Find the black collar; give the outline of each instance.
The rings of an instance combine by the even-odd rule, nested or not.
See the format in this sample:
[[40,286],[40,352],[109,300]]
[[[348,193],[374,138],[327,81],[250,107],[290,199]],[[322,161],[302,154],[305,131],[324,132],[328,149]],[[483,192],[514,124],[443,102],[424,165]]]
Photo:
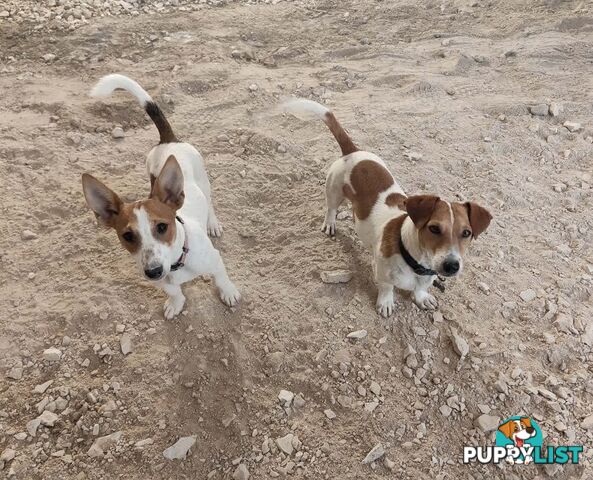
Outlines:
[[401,234],[399,240],[399,245],[400,253],[406,263],[414,272],[416,274],[420,276],[436,276],[437,272],[429,268],[423,266],[414,259],[405,247],[402,239]]
[[184,232],[184,243],[182,249],[182,253],[177,262],[170,267],[170,271],[175,271],[181,268],[185,265],[185,260],[187,255],[189,251],[188,244],[187,235],[183,226],[185,222],[178,216],[176,216],[176,220],[180,222],[182,231]]

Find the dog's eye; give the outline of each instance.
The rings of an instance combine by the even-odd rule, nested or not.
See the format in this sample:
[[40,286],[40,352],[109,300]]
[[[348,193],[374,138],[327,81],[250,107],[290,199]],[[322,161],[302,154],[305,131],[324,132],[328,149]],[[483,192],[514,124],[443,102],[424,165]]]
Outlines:
[[127,242],[130,243],[134,241],[134,236],[133,232],[129,231],[126,232],[122,234],[122,238]]
[[471,236],[472,234],[472,232],[470,230],[466,229],[464,231],[463,229],[462,236],[463,238],[467,238]]
[[169,226],[165,223],[158,223],[156,227],[157,231],[159,234],[163,234],[167,231],[168,227]]
[[434,234],[437,235],[441,234],[441,230],[439,226],[435,225],[431,225],[430,227],[429,225],[429,231]]

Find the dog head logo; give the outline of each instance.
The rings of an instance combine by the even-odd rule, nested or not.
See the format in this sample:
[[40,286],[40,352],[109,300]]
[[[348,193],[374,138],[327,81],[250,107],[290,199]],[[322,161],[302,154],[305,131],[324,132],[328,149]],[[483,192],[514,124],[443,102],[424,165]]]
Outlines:
[[532,425],[532,421],[530,417],[520,417],[517,419],[509,419],[498,427],[497,440],[500,432],[509,440],[513,442],[516,447],[522,447],[529,440],[535,437],[537,434],[535,427]]

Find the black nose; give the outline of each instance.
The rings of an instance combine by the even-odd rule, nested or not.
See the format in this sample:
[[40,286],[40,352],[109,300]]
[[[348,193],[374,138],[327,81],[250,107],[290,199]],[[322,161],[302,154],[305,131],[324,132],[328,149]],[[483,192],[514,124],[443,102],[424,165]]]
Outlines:
[[459,261],[455,260],[446,260],[443,264],[443,270],[446,275],[452,275],[456,274],[459,270],[460,266]]
[[534,433],[534,427],[526,427],[527,434],[528,432],[530,435]]
[[145,275],[149,278],[154,279],[160,278],[163,272],[163,270],[162,266],[158,266],[158,267],[151,269],[147,269],[144,271]]

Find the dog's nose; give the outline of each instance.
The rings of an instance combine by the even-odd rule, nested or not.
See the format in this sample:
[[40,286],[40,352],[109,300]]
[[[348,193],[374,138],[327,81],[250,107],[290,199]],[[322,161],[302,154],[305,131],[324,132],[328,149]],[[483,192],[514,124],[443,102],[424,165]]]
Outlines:
[[147,277],[151,279],[157,279],[161,277],[163,272],[163,266],[159,266],[151,269],[146,269],[144,272]]
[[446,260],[443,264],[443,270],[446,276],[447,275],[454,275],[458,272],[460,268],[460,264],[458,260]]
[[535,429],[533,428],[535,427],[526,427],[526,429],[527,433],[532,434],[533,434]]

